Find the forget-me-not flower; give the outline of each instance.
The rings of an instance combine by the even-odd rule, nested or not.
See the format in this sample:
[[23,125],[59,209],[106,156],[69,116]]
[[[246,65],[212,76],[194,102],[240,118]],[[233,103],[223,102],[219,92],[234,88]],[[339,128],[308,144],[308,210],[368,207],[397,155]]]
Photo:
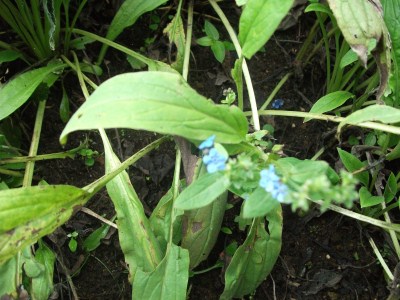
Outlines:
[[281,182],[280,178],[277,175],[275,171],[275,167],[272,165],[270,165],[268,170],[266,169],[262,170],[260,173],[261,179],[260,177],[259,185],[272,195],[273,198],[280,202],[283,202],[288,192],[288,188],[285,184]]
[[272,108],[276,109],[280,109],[284,104],[284,100],[282,99],[275,99],[272,103]]
[[215,135],[212,135],[204,141],[199,145],[199,149],[202,150],[204,156],[203,157],[203,161],[206,166],[208,174],[209,173],[216,173],[214,172],[225,170],[226,166],[226,162],[229,158],[224,154],[219,152],[214,146]]

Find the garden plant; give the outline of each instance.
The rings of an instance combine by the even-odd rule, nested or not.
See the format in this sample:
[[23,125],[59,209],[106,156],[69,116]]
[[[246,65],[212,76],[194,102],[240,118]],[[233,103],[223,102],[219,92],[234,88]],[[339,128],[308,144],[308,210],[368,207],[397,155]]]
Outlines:
[[[191,299],[189,281],[198,274],[221,267],[224,286],[219,299],[241,298],[253,294],[274,268],[285,240],[281,237],[285,222],[281,207],[289,207],[294,215],[316,210],[321,214],[330,210],[379,230],[389,248],[386,252],[369,236],[370,250],[376,257],[388,286],[387,297],[398,300],[398,262],[400,255],[398,212],[398,190],[400,174],[393,162],[400,158],[399,62],[400,58],[400,2],[393,0],[346,0],[307,1],[304,13],[314,17],[315,22],[296,56],[295,65],[307,67],[318,54],[322,57],[325,73],[322,96],[314,101],[309,111],[285,110],[285,100],[276,97],[290,78],[296,76],[295,67],[282,77],[271,92],[259,100],[251,74],[250,62],[271,38],[297,1],[291,0],[204,1],[126,0],[116,10],[105,36],[78,28],[79,17],[88,5],[87,1],[51,0],[44,1],[0,0],[0,16],[11,37],[7,42],[0,40],[0,64],[19,63],[23,68],[0,87],[0,296],[6,299],[49,299],[55,292],[54,277],[55,263],[62,263],[49,236],[80,211],[92,214],[104,224],[80,242],[80,233],[72,229],[66,236],[71,254],[81,248],[89,256],[113,228],[117,230],[119,244],[123,253],[132,299]],[[333,123],[337,151],[332,151],[332,145],[325,145],[309,159],[300,159],[286,152],[286,147],[274,139],[274,128],[264,117],[301,118],[306,124],[320,120]],[[151,153],[157,153],[162,146],[176,154],[169,189],[149,210],[143,203],[129,174],[130,167]],[[234,87],[225,93],[226,99],[208,99],[188,83],[192,68],[191,51],[196,44],[211,52],[216,64],[228,65]],[[104,160],[104,175],[82,187],[66,184],[49,184],[35,179],[35,161],[82,157],[88,169],[95,165],[100,155]],[[154,24],[156,10],[167,13],[150,28],[154,31],[161,28],[168,42],[168,60],[161,61],[115,42],[119,35],[149,13]],[[90,140],[82,140],[81,146],[63,152],[39,155],[38,148],[47,105],[59,105],[60,118],[66,125],[58,134],[60,144],[67,148],[75,132],[95,131],[101,138],[103,153],[91,149]],[[110,139],[111,129],[154,132],[153,141],[126,159],[120,155]],[[223,219],[232,212],[242,237],[224,247],[225,260],[203,268],[218,241],[220,232],[230,232]],[[20,113],[28,103],[34,103],[37,110],[29,152],[21,150]],[[109,48],[124,54],[136,71],[119,74],[103,81]],[[105,190],[116,212],[109,220],[85,208],[89,200]],[[79,107],[71,108],[65,80],[71,73],[75,75],[83,101]],[[206,4],[215,16],[205,16],[197,39],[192,38],[197,7]],[[237,29],[223,7],[230,5],[240,12]],[[330,151],[340,162],[340,167],[318,158]],[[74,299],[80,298],[70,273],[65,284],[69,285]],[[97,57],[88,57],[86,47],[100,44]],[[54,104],[51,96],[57,88],[61,98]]]

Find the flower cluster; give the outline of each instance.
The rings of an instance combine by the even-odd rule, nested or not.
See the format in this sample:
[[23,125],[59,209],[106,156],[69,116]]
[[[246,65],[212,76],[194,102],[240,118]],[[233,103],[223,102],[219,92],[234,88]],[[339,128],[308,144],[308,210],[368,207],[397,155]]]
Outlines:
[[288,193],[288,188],[285,184],[281,182],[280,178],[277,175],[275,171],[275,167],[272,165],[270,165],[268,170],[265,169],[260,172],[261,179],[260,177],[259,185],[272,195],[272,197],[280,202],[284,202],[285,197]]
[[199,149],[202,150],[203,156],[203,161],[207,168],[207,172],[210,173],[216,173],[214,172],[225,170],[226,166],[226,162],[228,158],[228,156],[224,154],[219,151],[214,147],[215,135],[213,135],[204,141],[199,145]]
[[276,109],[280,109],[284,104],[284,100],[282,99],[275,99],[272,103],[272,108]]

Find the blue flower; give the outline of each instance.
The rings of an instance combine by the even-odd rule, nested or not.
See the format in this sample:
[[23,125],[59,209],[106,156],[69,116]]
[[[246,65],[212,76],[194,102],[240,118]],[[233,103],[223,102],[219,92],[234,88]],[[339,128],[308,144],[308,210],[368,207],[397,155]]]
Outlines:
[[208,148],[212,148],[214,146],[214,142],[216,137],[217,136],[213,135],[211,136],[201,143],[198,148],[201,150],[207,149]]
[[282,99],[275,99],[272,103],[272,108],[276,109],[280,109],[284,104],[284,100]]
[[207,168],[207,172],[210,173],[216,173],[214,172],[225,170],[226,166],[227,157],[218,152],[215,148],[211,148],[209,152],[203,157],[203,161]]
[[272,165],[270,165],[268,170],[265,169],[260,172],[260,178],[261,176],[259,183],[260,187],[264,188],[267,192],[271,194],[273,198],[280,202],[283,202],[288,192],[288,187],[284,184],[282,183],[280,179],[277,175],[275,171],[275,167]]

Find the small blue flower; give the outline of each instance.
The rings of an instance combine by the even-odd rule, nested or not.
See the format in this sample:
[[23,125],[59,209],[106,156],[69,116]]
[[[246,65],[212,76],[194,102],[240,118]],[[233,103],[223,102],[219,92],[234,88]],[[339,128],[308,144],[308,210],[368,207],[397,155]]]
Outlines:
[[275,99],[272,103],[272,108],[276,109],[280,109],[284,104],[284,100],[282,99]]
[[270,165],[268,170],[265,169],[260,172],[260,177],[259,185],[272,195],[272,197],[280,202],[283,202],[288,192],[288,187],[284,184],[282,183],[280,179],[277,175],[275,171],[275,167],[272,165]]
[[213,135],[211,136],[201,143],[198,148],[201,150],[208,149],[208,148],[212,148],[214,146],[214,142],[216,137],[217,136]]
[[208,174],[209,173],[216,173],[214,172],[225,170],[226,166],[227,157],[218,152],[215,148],[211,148],[209,152],[203,157],[203,161],[206,165]]

